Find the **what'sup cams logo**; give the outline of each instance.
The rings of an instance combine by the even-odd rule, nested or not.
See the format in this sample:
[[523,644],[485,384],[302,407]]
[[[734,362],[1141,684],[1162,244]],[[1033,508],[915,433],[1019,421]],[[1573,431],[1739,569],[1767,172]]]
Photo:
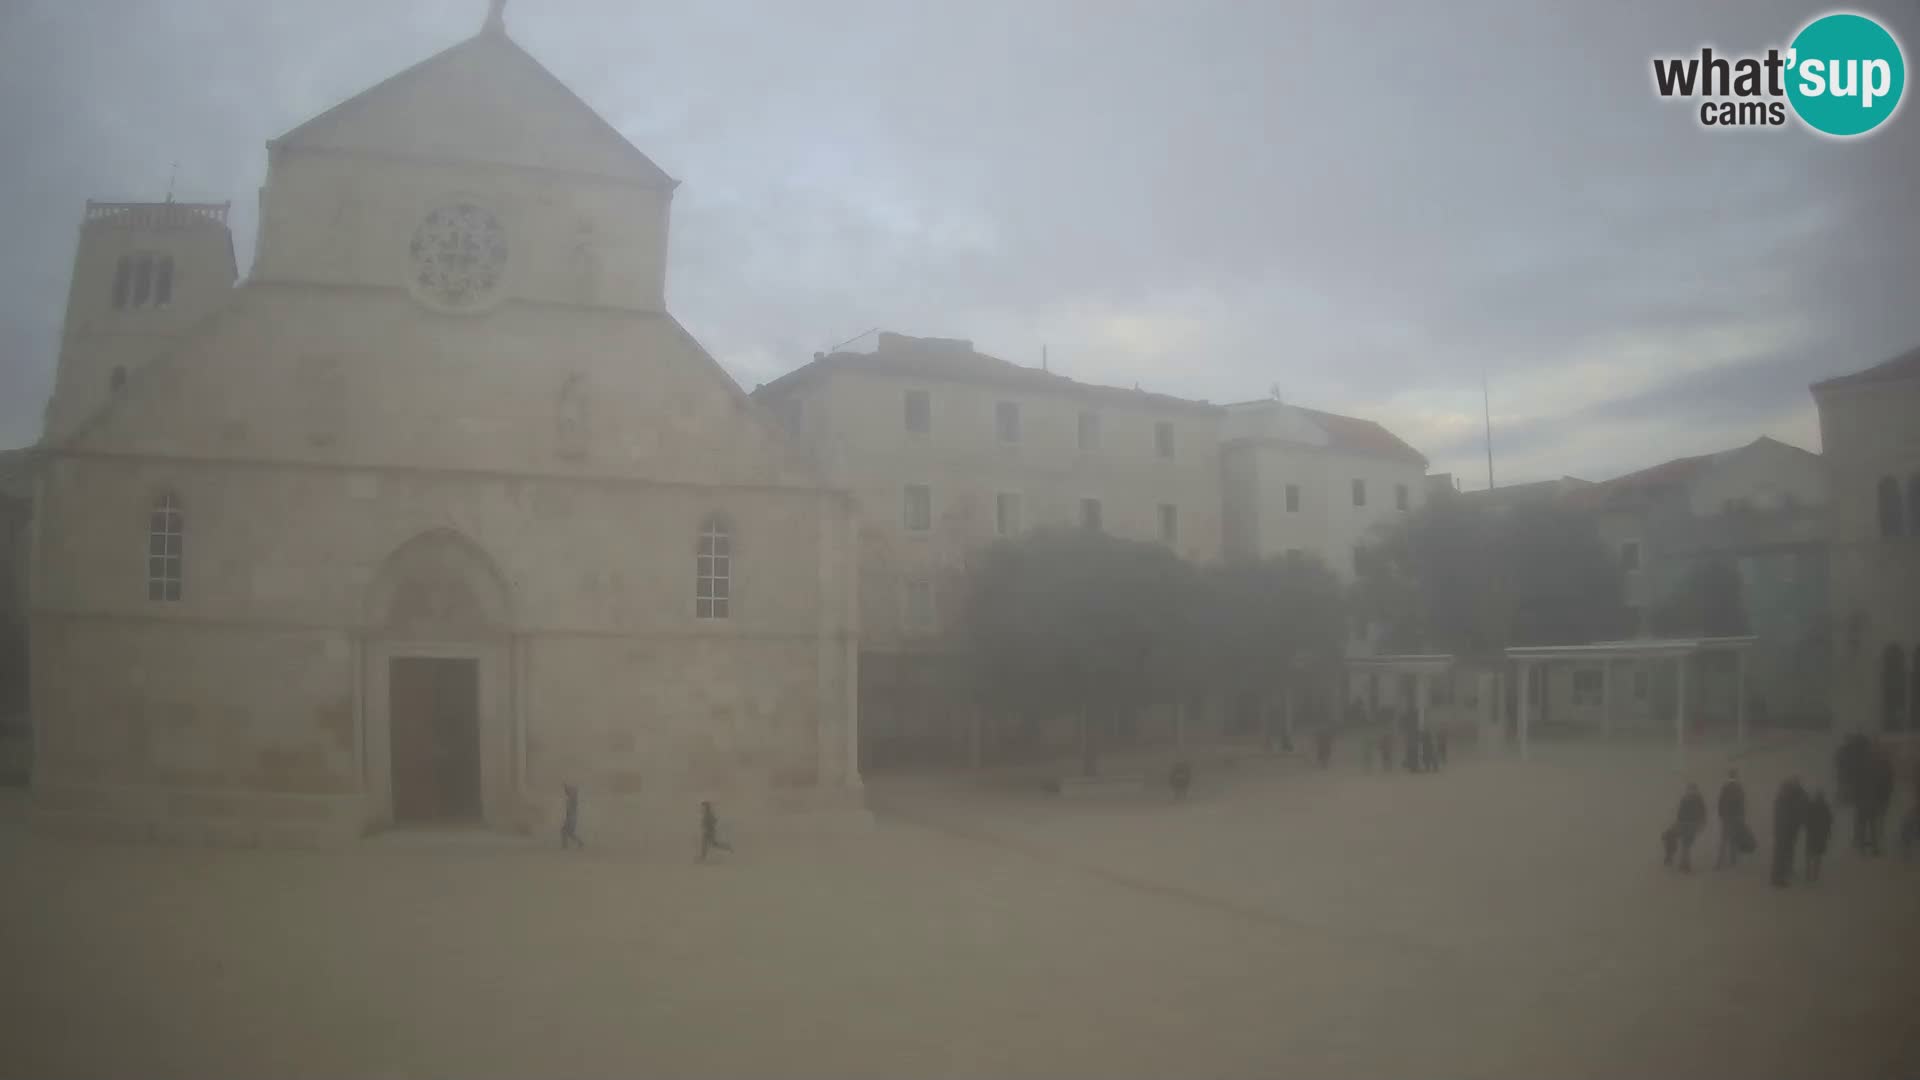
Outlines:
[[1787,125],[1789,109],[1808,127],[1827,136],[1848,137],[1867,134],[1893,118],[1904,92],[1905,66],[1900,44],[1884,26],[1869,17],[1852,13],[1832,13],[1815,19],[1798,31],[1785,51],[1770,47],[1763,56],[1722,57],[1706,46],[1697,56],[1655,58],[1652,62],[1655,89],[1662,98],[1703,99],[1697,108],[1700,124],[1712,128]]

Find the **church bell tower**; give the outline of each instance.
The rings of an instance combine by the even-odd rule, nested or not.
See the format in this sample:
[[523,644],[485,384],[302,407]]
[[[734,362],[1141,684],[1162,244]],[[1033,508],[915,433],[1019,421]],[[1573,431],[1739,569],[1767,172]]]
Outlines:
[[227,299],[238,274],[227,217],[229,204],[96,202],[89,199],[81,225],[53,395],[45,409],[44,438],[59,440],[100,409],[111,394],[121,393],[147,363]]

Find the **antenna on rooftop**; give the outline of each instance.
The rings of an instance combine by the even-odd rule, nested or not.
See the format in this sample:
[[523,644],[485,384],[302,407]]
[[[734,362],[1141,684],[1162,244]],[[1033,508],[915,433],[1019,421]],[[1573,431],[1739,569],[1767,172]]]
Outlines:
[[174,201],[174,194],[175,184],[177,177],[178,161],[171,162],[165,202],[170,203]]
[[871,334],[875,333],[880,329],[877,327],[873,327],[838,344],[829,347],[825,352],[832,353],[837,352],[841,349]]

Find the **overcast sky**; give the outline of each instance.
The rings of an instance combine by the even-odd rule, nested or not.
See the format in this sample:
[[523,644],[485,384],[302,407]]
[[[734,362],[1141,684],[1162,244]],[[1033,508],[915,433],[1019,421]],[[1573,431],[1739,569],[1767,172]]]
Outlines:
[[[676,179],[668,304],[747,389],[870,327],[971,339],[984,351],[1034,365],[1045,343],[1057,372],[1220,402],[1265,396],[1379,419],[1472,487],[1482,486],[1480,376],[1489,377],[1500,483],[1571,473],[1592,479],[1769,435],[1819,449],[1807,383],[1920,346],[1920,114],[1913,103],[1866,140],[1828,141],[1798,127],[1709,132],[1691,107],[1651,92],[1650,57],[1780,46],[1821,6],[1771,2],[1460,3],[1053,2],[516,0],[506,9],[509,32]],[[177,160],[180,200],[232,201],[242,267],[249,264],[267,139],[479,28],[485,0],[0,1],[0,204],[7,219],[0,265],[0,447],[33,441],[51,377],[84,199],[158,199]],[[1915,65],[1920,6],[1885,2],[1861,8],[1893,29]]]

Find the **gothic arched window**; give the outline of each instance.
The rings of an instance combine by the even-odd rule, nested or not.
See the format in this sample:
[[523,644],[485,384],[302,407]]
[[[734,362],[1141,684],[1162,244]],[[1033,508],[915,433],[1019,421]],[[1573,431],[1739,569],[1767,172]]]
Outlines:
[[699,619],[724,619],[729,617],[731,593],[731,528],[726,519],[717,513],[707,517],[701,526],[697,551],[696,614]]
[[182,587],[183,513],[176,495],[169,490],[158,496],[153,503],[149,517],[147,564],[148,597],[152,601],[180,601]]

